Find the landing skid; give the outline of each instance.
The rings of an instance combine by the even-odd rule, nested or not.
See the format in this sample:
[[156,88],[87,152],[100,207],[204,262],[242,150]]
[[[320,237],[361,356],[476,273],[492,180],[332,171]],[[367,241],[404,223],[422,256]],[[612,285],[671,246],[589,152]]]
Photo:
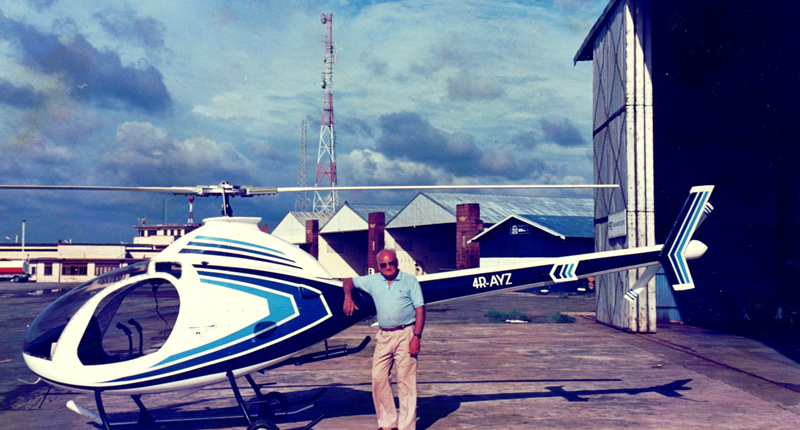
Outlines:
[[[308,410],[314,406],[316,402],[328,389],[322,388],[308,398],[289,402],[285,395],[278,392],[271,392],[264,394],[249,374],[245,377],[256,395],[256,400],[245,402],[233,375],[229,370],[227,376],[242,414],[205,416],[204,419],[215,420],[245,418],[249,430],[279,430],[273,420],[279,417],[290,416]],[[112,426],[151,426],[157,423],[141,400],[141,395],[131,396],[139,409],[139,416],[137,421],[125,421],[111,422],[104,408],[101,391],[97,390],[94,395],[97,406],[97,414],[74,402],[70,408],[92,421],[105,430],[111,430]],[[158,421],[159,424],[197,422],[197,417],[188,418],[176,418]],[[324,418],[324,414],[305,426],[302,430],[310,430]],[[259,404],[258,414],[253,415],[247,410],[250,404]]]
[[[279,430],[278,426],[272,421],[277,418],[293,415],[308,410],[314,406],[316,401],[328,390],[323,387],[309,397],[301,400],[289,401],[285,395],[276,391],[262,393],[261,388],[275,383],[263,384],[259,386],[249,374],[244,376],[256,396],[255,400],[246,402],[243,398],[233,373],[229,370],[226,374],[241,414],[240,415],[206,416],[205,419],[232,419],[244,417],[248,425],[247,430]],[[372,339],[368,335],[356,348],[349,348],[345,345],[329,346],[327,341],[324,342],[325,350],[299,356],[267,369],[272,369],[290,364],[299,365],[341,357],[362,351]],[[97,414],[74,402],[68,402],[68,407],[76,412],[93,421],[99,426],[107,430],[111,430],[112,424],[105,411],[102,399],[102,390],[95,390],[95,399],[97,406]],[[139,416],[137,421],[115,422],[114,426],[130,426],[134,425],[147,426],[157,423],[141,400],[141,395],[133,395],[132,398],[139,409]],[[176,423],[197,421],[197,418],[177,418],[165,420],[159,420],[158,423]],[[320,422],[326,416],[323,414],[305,426],[302,430],[313,430],[313,426]],[[248,410],[248,404],[255,404],[259,406],[258,413],[254,416]]]

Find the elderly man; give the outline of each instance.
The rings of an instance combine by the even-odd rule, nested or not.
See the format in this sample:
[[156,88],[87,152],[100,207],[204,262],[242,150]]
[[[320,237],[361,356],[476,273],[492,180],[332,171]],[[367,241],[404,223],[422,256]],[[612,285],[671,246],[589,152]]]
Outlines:
[[[417,359],[425,318],[424,302],[419,283],[413,275],[399,271],[396,253],[392,250],[385,249],[378,253],[379,272],[371,275],[346,279],[343,284],[344,300],[343,310],[348,317],[358,308],[352,300],[351,294],[354,287],[364,291],[371,296],[375,304],[380,329],[376,336],[376,345],[373,358],[372,378],[373,398],[380,429],[389,430],[414,430],[416,425],[416,381]],[[396,364],[397,380],[400,402],[399,419],[392,392],[390,374],[393,364]]]

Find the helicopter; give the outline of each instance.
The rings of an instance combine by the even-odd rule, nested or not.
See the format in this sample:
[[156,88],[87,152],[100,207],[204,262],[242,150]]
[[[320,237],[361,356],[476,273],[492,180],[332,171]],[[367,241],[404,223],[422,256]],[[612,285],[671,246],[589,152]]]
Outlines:
[[[222,216],[204,220],[204,225],[180,238],[153,258],[108,272],[72,289],[44,309],[31,324],[24,338],[23,359],[31,371],[51,385],[95,394],[97,413],[72,402],[67,406],[109,430],[112,425],[103,405],[103,394],[130,395],[140,411],[139,424],[155,423],[141,399],[142,395],[228,382],[249,430],[278,430],[274,418],[310,408],[320,391],[301,410],[288,411],[286,397],[278,392],[264,394],[250,375],[287,365],[335,358],[362,351],[371,340],[368,336],[357,347],[328,350],[327,339],[358,323],[376,316],[374,304],[367,293],[352,291],[357,308],[351,317],[343,313],[342,281],[333,278],[315,258],[294,245],[258,230],[259,217],[233,217],[229,198],[314,190],[321,188],[233,186],[224,181],[216,186],[178,187],[123,187],[0,185],[0,189],[99,190],[152,192],[222,197]],[[665,243],[660,245],[533,260],[526,263],[468,269],[417,276],[427,304],[505,291],[546,286],[628,269],[647,268],[623,298],[633,302],[662,266],[674,290],[695,288],[686,260],[701,257],[708,247],[691,237],[713,208],[708,201],[714,186],[693,187]],[[339,190],[561,188],[565,186],[470,186],[409,186],[335,187]],[[255,393],[260,412],[253,418],[235,380],[244,376]],[[299,354],[324,340],[327,349],[323,353]],[[578,185],[570,188],[603,188],[617,185]],[[321,417],[305,427],[309,430]]]

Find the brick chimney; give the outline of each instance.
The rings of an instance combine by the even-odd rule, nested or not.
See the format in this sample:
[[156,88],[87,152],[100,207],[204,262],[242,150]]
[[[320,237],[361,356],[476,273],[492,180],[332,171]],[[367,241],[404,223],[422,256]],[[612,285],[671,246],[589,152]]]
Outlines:
[[469,243],[467,242],[483,230],[483,224],[480,218],[480,205],[476,203],[457,204],[456,215],[456,270],[480,267],[480,254],[479,243]]
[[368,241],[367,264],[367,269],[372,269],[372,273],[378,272],[377,261],[377,255],[385,246],[385,238],[384,234],[385,230],[385,212],[377,212],[368,214]]

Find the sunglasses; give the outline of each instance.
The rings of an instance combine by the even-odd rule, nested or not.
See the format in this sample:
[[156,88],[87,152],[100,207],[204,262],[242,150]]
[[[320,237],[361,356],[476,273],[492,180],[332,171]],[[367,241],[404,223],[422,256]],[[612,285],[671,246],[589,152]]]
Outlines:
[[387,263],[380,263],[380,268],[383,269],[387,267],[387,265],[390,265],[394,267],[397,267],[398,263],[397,260],[394,260]]

